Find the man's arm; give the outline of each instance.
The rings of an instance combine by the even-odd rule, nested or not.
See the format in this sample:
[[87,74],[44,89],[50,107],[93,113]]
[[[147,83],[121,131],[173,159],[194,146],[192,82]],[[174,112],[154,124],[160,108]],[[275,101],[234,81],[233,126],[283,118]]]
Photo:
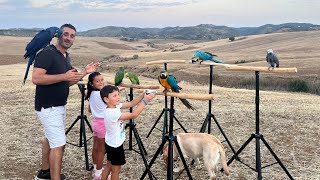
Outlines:
[[76,72],[76,70],[74,69],[72,69],[63,74],[58,74],[52,75],[46,74],[47,70],[40,68],[35,68],[33,69],[32,82],[36,85],[48,85],[64,81],[78,82],[81,79],[82,75],[81,73]]

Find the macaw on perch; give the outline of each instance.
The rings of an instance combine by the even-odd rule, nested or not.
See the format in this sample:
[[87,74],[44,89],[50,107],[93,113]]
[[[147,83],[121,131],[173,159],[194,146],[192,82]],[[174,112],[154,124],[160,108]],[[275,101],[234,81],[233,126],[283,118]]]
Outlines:
[[[159,82],[165,89],[165,91],[172,90],[174,92],[179,93],[182,88],[178,85],[176,78],[172,75],[169,75],[167,71],[163,70],[164,71],[161,71],[159,76],[158,77]],[[194,106],[193,108],[192,106],[188,100],[186,99],[179,98],[184,105],[189,109],[195,110]]]
[[29,58],[29,59],[24,77],[23,82],[24,85],[27,78],[30,67],[33,63],[37,53],[38,53],[38,51],[44,48],[50,44],[51,40],[55,37],[59,38],[61,37],[63,33],[61,29],[57,27],[49,27],[48,29],[42,30],[34,36],[34,38],[27,44],[26,49],[25,47],[26,53],[25,52],[24,57],[25,59]]
[[200,65],[203,61],[207,61],[208,60],[216,63],[220,63],[222,64],[224,63],[214,58],[214,56],[218,56],[217,55],[212,54],[208,52],[204,52],[200,51],[197,50],[192,58],[192,63],[199,61],[200,63]]

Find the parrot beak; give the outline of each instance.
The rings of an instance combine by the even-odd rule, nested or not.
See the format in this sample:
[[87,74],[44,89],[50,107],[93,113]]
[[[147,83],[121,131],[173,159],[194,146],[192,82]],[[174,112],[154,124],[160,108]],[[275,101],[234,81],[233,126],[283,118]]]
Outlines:
[[192,61],[192,63],[194,63],[200,60],[198,59],[200,58],[193,58]]
[[58,31],[56,31],[54,35],[54,37],[57,37],[58,39],[58,34],[59,36]]
[[165,79],[167,75],[165,73],[161,73],[160,76],[161,79]]

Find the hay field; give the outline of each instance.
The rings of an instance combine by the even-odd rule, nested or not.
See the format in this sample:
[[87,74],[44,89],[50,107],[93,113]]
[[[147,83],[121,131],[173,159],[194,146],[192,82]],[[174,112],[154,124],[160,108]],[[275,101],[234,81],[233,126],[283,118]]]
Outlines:
[[[192,46],[201,49],[211,48],[218,49],[222,57],[226,57],[226,61],[232,62],[236,56],[248,58],[247,53],[255,54],[257,62],[251,62],[255,65],[263,65],[265,49],[276,46],[283,47],[284,61],[284,67],[296,66],[302,74],[298,73],[294,76],[300,76],[313,74],[319,76],[319,48],[315,39],[319,38],[319,32],[290,33],[270,35],[253,36],[240,41],[230,42],[223,40],[212,42],[195,43],[158,41],[160,49],[151,49],[145,46],[145,42],[133,42],[142,44],[135,45],[112,38],[99,38],[95,39],[79,37],[71,51],[73,58],[73,63],[80,67],[90,61],[99,61],[108,55],[119,54],[124,57],[130,57],[135,54],[139,54],[139,59],[120,62],[112,62],[108,66],[115,67],[125,64],[129,67],[146,68],[144,61],[164,59],[183,59],[190,58],[194,52],[187,47]],[[32,179],[40,166],[42,129],[34,111],[34,97],[35,87],[31,82],[29,77],[25,86],[21,86],[25,65],[22,58],[24,47],[30,38],[0,37],[1,56],[0,77],[1,92],[2,102],[0,108],[1,117],[0,122],[1,134],[0,158],[2,162],[0,166],[0,179]],[[320,132],[320,97],[308,94],[260,91],[260,112],[261,132],[267,141],[295,179],[320,179],[320,150],[319,146]],[[213,92],[216,98],[213,102],[213,112],[235,149],[239,148],[250,136],[255,130],[255,94],[254,90],[235,89],[213,86]],[[163,96],[157,96],[136,121],[138,131],[148,152],[147,160],[150,160],[161,142],[161,132],[155,129],[147,140],[146,135],[162,111],[164,100]],[[63,161],[63,171],[69,179],[90,179],[90,173],[85,170],[84,149],[67,144]],[[175,115],[189,132],[198,132],[208,110],[208,102],[203,101],[189,100],[198,110],[189,112],[179,101],[175,101]],[[141,156],[133,151],[126,151],[127,163],[124,167],[120,179],[139,179],[144,168]],[[67,107],[67,116],[66,127],[70,126],[80,113],[80,92],[75,85],[71,89]],[[219,172],[218,179],[256,179],[256,173],[238,162],[234,161],[230,166],[232,175],[228,178]],[[277,164],[263,169],[263,179],[288,179],[280,166]],[[255,166],[255,144],[253,140],[240,155],[241,159],[253,167]],[[183,81],[181,85],[184,92],[197,93],[207,93],[209,87]],[[166,170],[160,156],[151,169],[158,179],[166,179]],[[194,179],[208,179],[203,164],[201,169],[190,166],[191,173]],[[263,144],[261,142],[262,166],[269,164],[275,161]],[[79,139],[79,122],[67,136],[69,142],[77,143]],[[124,43],[117,49],[110,49],[101,45],[103,41],[118,44]],[[213,121],[212,126],[212,133],[223,141],[223,137]],[[104,75],[106,79],[111,79],[114,75],[113,68],[105,68]],[[191,69],[201,75],[209,72],[208,67],[199,67]],[[157,84],[157,80],[145,77],[141,77],[142,84]],[[218,67],[216,73],[234,75],[239,73],[226,72]],[[228,145],[224,142],[228,159],[233,155]],[[265,36],[278,36],[271,42],[267,43]],[[188,50],[168,52],[171,47]],[[301,56],[289,51],[291,49],[301,50]],[[88,140],[89,155],[91,152],[92,141]],[[180,65],[169,65],[169,69],[178,67],[184,70]],[[278,41],[279,38],[287,36],[287,40]],[[304,36],[307,41],[299,40],[299,36]],[[185,172],[180,179],[187,179]],[[162,121],[156,126],[162,129]],[[128,149],[128,138],[124,147]],[[298,61],[304,56],[302,64]],[[181,132],[183,130],[179,129],[173,133]],[[179,127],[175,122],[174,129]],[[253,41],[260,43],[252,45]],[[140,50],[137,46],[141,47],[145,50]],[[315,42],[311,43],[311,37]],[[296,44],[292,43],[296,38]],[[101,43],[93,43],[97,40]],[[123,50],[124,46],[129,50]],[[126,47],[131,45],[132,49]],[[86,113],[90,119],[90,115]]]

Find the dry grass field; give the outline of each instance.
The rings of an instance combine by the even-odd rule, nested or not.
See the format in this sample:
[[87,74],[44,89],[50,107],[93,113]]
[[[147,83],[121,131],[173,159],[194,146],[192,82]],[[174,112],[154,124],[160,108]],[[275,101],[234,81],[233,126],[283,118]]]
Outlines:
[[[266,49],[273,48],[280,58],[282,67],[298,67],[298,74],[261,74],[262,77],[278,78],[282,79],[294,77],[319,80],[320,68],[320,32],[300,32],[252,36],[231,42],[226,39],[208,42],[175,41],[165,40],[141,40],[133,42],[127,42],[114,38],[93,38],[79,37],[70,51],[74,65],[81,68],[90,61],[100,61],[103,65],[103,73],[106,79],[112,80],[116,69],[120,66],[125,66],[129,69],[142,73],[141,80],[142,84],[159,84],[154,78],[164,66],[160,65],[145,66],[145,62],[155,60],[190,59],[196,49],[216,52],[223,61],[229,63],[244,59],[247,63],[243,65],[266,66],[264,61]],[[0,179],[32,179],[40,166],[42,129],[41,125],[34,111],[34,97],[35,87],[30,80],[30,75],[25,86],[21,86],[26,64],[22,57],[26,43],[32,38],[0,36],[0,81],[2,102],[0,106],[0,129],[1,133],[0,160]],[[320,180],[320,150],[319,146],[320,132],[320,96],[303,93],[292,93],[272,91],[260,91],[260,117],[261,133],[284,164],[293,177],[300,180],[309,179]],[[227,136],[236,150],[255,132],[255,90],[226,88],[213,85],[214,100],[212,110]],[[136,120],[138,130],[148,153],[147,159],[150,161],[161,142],[161,132],[155,129],[149,138],[145,137],[162,111],[164,103],[164,96],[157,96]],[[208,93],[208,85],[202,85],[208,80],[209,68],[205,66],[182,64],[169,64],[168,69],[173,72],[179,80],[189,80],[179,83],[185,93],[204,94]],[[208,101],[189,100],[198,109],[194,111],[187,110],[180,101],[175,101],[175,115],[189,132],[198,132],[208,111]],[[67,144],[63,161],[63,171],[69,179],[90,179],[90,172],[85,170],[84,149]],[[127,164],[123,168],[121,179],[140,179],[144,166],[140,155],[132,151],[126,151]],[[71,89],[67,107],[67,116],[66,127],[70,126],[80,113],[80,92],[74,85]],[[230,166],[231,176],[227,178],[222,173],[218,173],[218,179],[233,179],[246,180],[256,179],[256,173],[235,160]],[[275,164],[262,170],[264,179],[289,179],[279,165]],[[246,78],[255,76],[253,72],[230,72],[218,67],[214,67],[214,73],[225,78],[226,82],[233,77]],[[255,141],[252,141],[240,155],[241,159],[253,167],[255,166]],[[151,169],[157,179],[166,179],[166,168],[159,156]],[[272,156],[261,142],[261,152],[262,166],[275,162]],[[189,165],[193,179],[209,179],[203,165],[201,170]],[[79,122],[67,136],[69,142],[77,143],[79,139]],[[224,139],[213,121],[212,126],[212,134],[216,135],[222,142]],[[229,146],[224,142],[228,159],[233,155]],[[90,157],[92,141],[88,140],[88,148]],[[111,55],[119,55],[120,58],[108,59]],[[184,172],[179,179],[188,179]],[[136,53],[139,59],[131,59]],[[156,127],[162,128],[162,120]],[[128,137],[124,146],[128,149]],[[149,47],[150,42],[154,44],[155,48]],[[178,128],[174,133],[183,131]],[[179,127],[175,122],[174,129]],[[90,114],[85,112],[90,120]]]

